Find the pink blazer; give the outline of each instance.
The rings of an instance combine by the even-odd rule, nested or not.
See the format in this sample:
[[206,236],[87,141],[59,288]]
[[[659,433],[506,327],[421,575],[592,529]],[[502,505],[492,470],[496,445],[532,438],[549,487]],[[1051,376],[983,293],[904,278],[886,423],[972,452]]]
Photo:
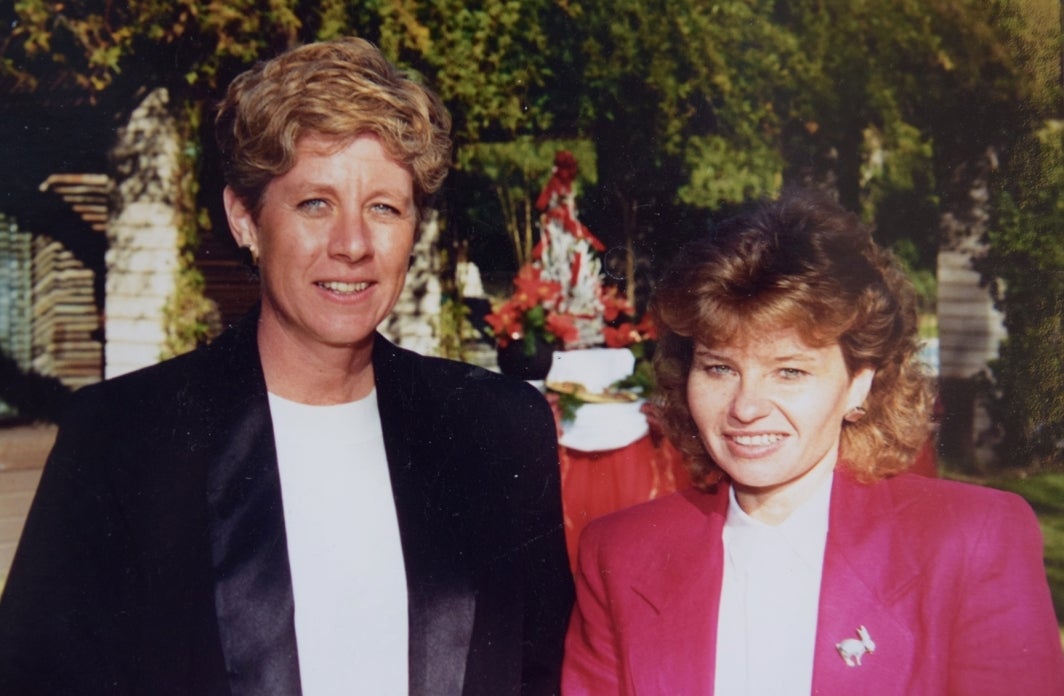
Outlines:
[[[1030,507],[1018,496],[975,486],[907,474],[867,486],[840,472],[834,478],[821,591],[812,687],[813,694],[861,694],[866,696],[1021,695],[1064,695],[1064,655],[1044,570],[1040,529]],[[591,523],[582,536],[577,577],[577,603],[569,628],[563,672],[563,695],[587,694],[713,694],[716,626],[723,565],[721,535],[728,498],[726,483],[711,493],[686,491],[631,508]],[[848,666],[835,647],[865,625],[877,649],[857,666]]]

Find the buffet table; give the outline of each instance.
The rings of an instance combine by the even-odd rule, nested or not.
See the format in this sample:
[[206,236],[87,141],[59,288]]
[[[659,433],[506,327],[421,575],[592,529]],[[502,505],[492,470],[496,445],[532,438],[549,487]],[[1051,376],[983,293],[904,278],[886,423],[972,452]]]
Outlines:
[[558,389],[565,391],[579,380],[580,387],[586,394],[601,395],[618,378],[631,374],[633,357],[629,351],[622,349],[592,349],[585,351],[565,351],[555,363],[545,383],[547,397],[554,409],[558,428],[564,521],[570,561],[575,571],[576,552],[580,534],[589,521],[611,512],[667,494],[689,485],[681,456],[647,417],[647,405],[639,398],[598,399],[597,403],[582,403],[571,420],[562,418]]

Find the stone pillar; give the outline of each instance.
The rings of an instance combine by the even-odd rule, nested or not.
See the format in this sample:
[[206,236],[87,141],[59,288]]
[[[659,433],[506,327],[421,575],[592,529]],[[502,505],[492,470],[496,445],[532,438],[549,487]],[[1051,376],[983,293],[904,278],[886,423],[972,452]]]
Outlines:
[[105,324],[105,377],[112,377],[158,362],[164,350],[166,335],[164,307],[174,289],[178,260],[178,217],[176,208],[180,139],[175,120],[169,110],[169,94],[164,88],[152,90],[133,112],[127,125],[119,131],[117,143],[112,152],[116,176],[114,214],[107,229]]
[[[14,220],[0,213],[0,360],[11,361],[21,371],[29,370],[31,358],[32,317],[31,312],[31,234],[26,230],[22,230]],[[0,417],[15,413],[15,408],[0,401]]]
[[435,211],[431,211],[421,224],[420,235],[413,248],[410,266],[403,290],[392,312],[379,328],[381,333],[398,345],[424,355],[439,355],[439,319],[442,297],[440,278],[441,266],[437,246],[440,234],[438,216]]

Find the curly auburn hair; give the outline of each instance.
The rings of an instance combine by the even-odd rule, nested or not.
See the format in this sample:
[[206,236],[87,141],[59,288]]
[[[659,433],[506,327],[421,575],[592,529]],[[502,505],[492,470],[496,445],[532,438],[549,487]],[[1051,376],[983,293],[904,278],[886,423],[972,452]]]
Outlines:
[[832,200],[811,192],[794,190],[721,224],[717,229],[683,248],[656,288],[651,305],[661,335],[654,359],[658,414],[670,439],[685,454],[693,482],[706,489],[725,476],[702,443],[688,406],[687,385],[696,340],[708,346],[727,344],[766,329],[793,328],[812,347],[839,343],[849,374],[869,366],[876,372],[865,406],[867,413],[858,423],[842,423],[840,462],[862,480],[871,481],[897,474],[910,466],[916,452],[930,434],[932,399],[930,382],[916,356],[918,348],[915,292],[893,255],[876,245],[868,228]]
[[255,215],[260,209],[264,191],[269,182],[294,167],[296,146],[301,137],[310,133],[336,139],[339,147],[363,133],[378,136],[389,155],[412,172],[415,202],[420,212],[441,186],[450,165],[451,141],[450,137],[451,117],[437,95],[391,64],[373,44],[355,37],[303,45],[253,67],[235,78],[219,106],[215,121],[215,135],[220,149],[226,183]]

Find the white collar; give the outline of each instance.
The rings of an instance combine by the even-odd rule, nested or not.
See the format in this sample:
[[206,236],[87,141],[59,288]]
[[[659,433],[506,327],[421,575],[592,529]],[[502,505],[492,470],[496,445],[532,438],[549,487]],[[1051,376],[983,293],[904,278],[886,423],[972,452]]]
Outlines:
[[828,528],[832,483],[834,476],[833,472],[818,487],[811,496],[778,525],[770,525],[755,519],[742,510],[737,501],[734,486],[729,487],[729,501],[724,530],[727,542],[726,547],[733,563],[740,569],[752,570],[761,563],[760,559],[766,555],[773,555],[786,548],[812,567],[819,568],[822,563]]

